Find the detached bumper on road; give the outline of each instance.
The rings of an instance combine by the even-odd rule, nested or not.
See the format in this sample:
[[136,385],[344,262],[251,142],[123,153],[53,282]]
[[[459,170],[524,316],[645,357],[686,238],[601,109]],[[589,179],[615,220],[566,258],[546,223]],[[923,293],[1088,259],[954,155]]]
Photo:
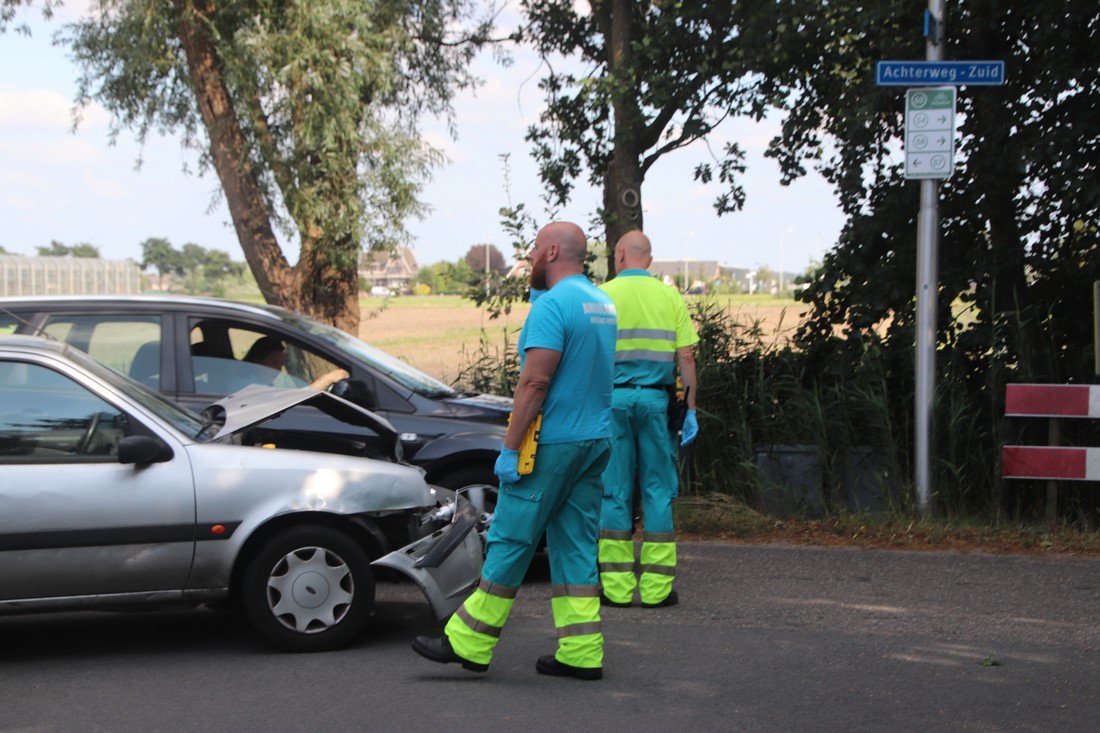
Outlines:
[[443,620],[452,614],[478,583],[482,567],[483,551],[481,538],[475,530],[479,514],[472,504],[459,495],[453,521],[446,527],[375,560],[372,565],[393,569],[410,578],[423,592],[437,620]]

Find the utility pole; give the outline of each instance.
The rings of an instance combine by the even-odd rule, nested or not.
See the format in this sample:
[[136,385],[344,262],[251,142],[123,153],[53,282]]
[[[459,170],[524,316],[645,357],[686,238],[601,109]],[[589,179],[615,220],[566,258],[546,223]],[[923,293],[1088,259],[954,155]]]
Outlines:
[[784,254],[785,246],[785,235],[794,231],[793,227],[788,227],[781,230],[779,254],[780,261],[779,272],[779,296],[782,297],[784,289],[784,262],[785,258]]
[[485,292],[487,299],[490,295],[490,251],[491,243],[487,241],[485,244]]
[[[916,329],[915,380],[915,462],[916,508],[921,517],[930,514],[932,487],[931,464],[931,422],[935,388],[935,367],[937,324],[938,280],[939,218],[938,211],[939,179],[929,178],[920,180],[920,205],[917,230]],[[930,30],[926,39],[926,60],[940,62],[943,58],[944,26],[944,0],[929,0]]]

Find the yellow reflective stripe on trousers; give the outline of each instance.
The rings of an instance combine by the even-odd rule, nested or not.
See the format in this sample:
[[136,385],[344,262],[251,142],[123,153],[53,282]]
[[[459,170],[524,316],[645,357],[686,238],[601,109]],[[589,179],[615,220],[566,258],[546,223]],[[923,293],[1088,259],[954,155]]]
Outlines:
[[514,603],[515,589],[511,587],[488,585],[501,594],[486,592],[485,581],[468,597],[461,607],[447,622],[444,631],[456,654],[470,661],[482,664],[489,664],[495,647]]
[[638,584],[642,603],[657,603],[664,600],[671,591],[674,579],[677,559],[675,542],[651,542],[647,541],[642,543],[641,554],[641,576]]
[[598,545],[598,562],[600,573],[600,580],[604,594],[610,600],[617,603],[628,603],[632,601],[637,582],[634,566],[634,544],[632,539],[616,539],[600,538]]
[[577,667],[588,668],[602,667],[603,653],[603,637],[600,626],[600,601],[597,595],[585,590],[583,595],[555,595],[552,599],[552,607],[555,626],[559,637],[556,658],[560,662]]

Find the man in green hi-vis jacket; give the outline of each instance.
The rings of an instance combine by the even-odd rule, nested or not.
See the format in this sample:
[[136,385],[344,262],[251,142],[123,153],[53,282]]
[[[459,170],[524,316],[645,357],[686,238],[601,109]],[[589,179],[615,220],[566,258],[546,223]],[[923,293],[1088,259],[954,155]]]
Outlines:
[[[678,365],[687,403],[679,444],[687,445],[695,439],[698,429],[695,408],[697,385],[693,346],[699,340],[681,294],[648,273],[652,258],[650,241],[643,232],[635,230],[622,236],[614,252],[619,275],[601,287],[615,302],[618,319],[618,335],[612,407],[613,450],[604,478],[605,494],[602,508],[599,547],[599,563],[604,605],[630,607],[637,587],[643,608],[674,606],[679,600],[673,585],[676,568],[676,550],[672,506],[679,489],[676,459],[677,426],[670,426],[669,393],[674,387]],[[636,475],[644,521],[644,533],[638,568],[635,563],[632,502]]]
[[[439,663],[457,663],[471,671],[486,672],[528,566],[545,531],[551,569],[552,611],[558,638],[557,652],[537,659],[537,673],[591,680],[602,678],[603,656],[598,575],[595,567],[603,475],[610,454],[610,409],[617,325],[613,302],[582,275],[587,246],[585,236],[577,225],[559,221],[539,231],[531,257],[532,306],[518,342],[522,365],[511,418],[495,468],[500,488],[480,584],[446,624],[444,637],[417,637],[412,644],[417,653]],[[542,420],[533,472],[520,476],[518,448],[541,410]]]

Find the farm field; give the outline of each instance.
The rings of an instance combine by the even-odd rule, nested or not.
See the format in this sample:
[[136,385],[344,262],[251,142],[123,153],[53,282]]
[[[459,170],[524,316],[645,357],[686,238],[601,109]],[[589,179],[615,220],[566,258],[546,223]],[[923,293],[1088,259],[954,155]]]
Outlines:
[[[491,319],[485,311],[460,296],[399,296],[388,298],[361,297],[362,317],[359,336],[365,341],[448,383],[453,382],[470,353],[476,351],[484,334],[490,345],[498,349],[502,347],[506,330],[510,341],[514,342],[529,310],[529,304],[518,304],[508,316]],[[789,299],[779,299],[769,295],[733,295],[729,296],[704,296],[728,309],[736,322],[747,325],[759,321],[762,331],[779,339],[787,338],[796,328],[806,305]]]

